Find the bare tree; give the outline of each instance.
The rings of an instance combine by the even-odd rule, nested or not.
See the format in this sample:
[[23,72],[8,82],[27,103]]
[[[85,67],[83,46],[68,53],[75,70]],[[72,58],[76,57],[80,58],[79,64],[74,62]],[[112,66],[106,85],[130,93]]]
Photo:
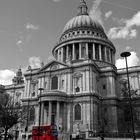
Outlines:
[[139,119],[140,115],[139,117],[140,113],[140,107],[136,107],[137,101],[136,99],[139,97],[140,97],[137,93],[137,90],[134,90],[131,86],[130,91],[132,101],[132,105],[133,113],[134,114],[131,114],[130,110],[129,97],[129,92],[127,83],[126,81],[122,83],[123,87],[121,90],[122,92],[123,101],[122,104],[124,112],[124,116],[125,126],[127,130],[127,132],[130,132],[131,128],[131,115],[134,115],[133,116],[135,125],[137,125],[140,129],[140,117]]
[[14,104],[11,98],[8,94],[4,93],[0,98],[2,99],[0,106],[0,127],[3,127],[5,129],[5,133],[4,140],[6,140],[7,136],[8,133],[7,133],[10,128],[16,124],[17,124],[20,117],[19,114],[20,116],[20,104]]

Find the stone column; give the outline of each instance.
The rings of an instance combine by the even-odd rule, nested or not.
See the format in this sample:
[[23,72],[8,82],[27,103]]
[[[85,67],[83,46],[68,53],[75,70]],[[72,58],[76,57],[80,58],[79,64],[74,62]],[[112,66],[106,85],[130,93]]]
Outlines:
[[39,125],[39,106],[36,105],[35,108],[35,125]]
[[68,60],[69,56],[69,46],[67,44],[66,51],[66,60]]
[[98,120],[97,115],[98,117],[98,110],[97,112],[98,108],[97,104],[93,101],[93,131],[96,132],[97,132],[98,128]]
[[60,111],[60,102],[57,101],[56,116],[56,123],[58,129],[59,127],[59,123]]
[[47,121],[47,110],[45,105],[44,108],[44,124],[45,124],[49,123]]
[[95,60],[95,43],[93,43],[93,60]]
[[52,113],[52,101],[49,101],[49,110],[48,121],[48,125],[51,125],[51,121]]
[[63,120],[63,129],[66,133],[67,129],[67,105],[65,101],[64,104],[64,114],[62,122]]
[[73,42],[72,47],[72,52],[73,50],[72,55],[72,60],[76,59],[75,58],[75,44]]
[[81,43],[79,43],[79,59],[81,59]]
[[40,120],[41,123],[39,124],[43,124],[44,122],[44,102],[42,102],[41,105],[41,113],[40,111],[41,115],[41,122]]
[[114,59],[115,55],[115,54],[112,50],[112,63],[115,64],[115,57]]
[[61,62],[63,62],[64,54],[64,47],[62,47],[61,50]]
[[99,44],[99,60],[102,60],[102,56],[101,49],[101,44]]
[[109,61],[110,63],[112,59],[111,56],[111,50],[109,48],[109,57],[110,61]]
[[60,49],[58,49],[58,61],[60,61]]
[[88,60],[88,43],[86,43],[86,57]]
[[105,45],[104,47],[105,57],[105,61],[107,61],[107,51],[106,53],[107,50]]

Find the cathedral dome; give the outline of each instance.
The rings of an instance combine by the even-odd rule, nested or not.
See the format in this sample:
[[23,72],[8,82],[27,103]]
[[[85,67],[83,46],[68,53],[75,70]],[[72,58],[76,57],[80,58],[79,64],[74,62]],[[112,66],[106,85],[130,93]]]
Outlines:
[[59,43],[63,42],[72,38],[72,37],[76,38],[74,37],[78,38],[82,36],[87,32],[86,37],[90,36],[91,38],[91,35],[95,35],[92,37],[96,36],[100,36],[102,38],[107,39],[107,37],[102,26],[97,20],[94,16],[90,16],[88,13],[88,8],[85,1],[83,0],[81,0],[80,4],[78,8],[78,15],[69,20],[66,24],[62,32],[62,35],[61,35]]
[[115,48],[113,44],[108,38],[102,26],[98,20],[98,19],[93,17],[88,14],[88,8],[85,1],[81,0],[78,9],[79,10],[78,15],[74,17],[67,22],[65,26],[58,42],[55,46],[52,51],[53,55],[58,61],[69,64],[77,64],[83,61],[90,60],[88,59],[101,63],[101,66],[116,64],[115,63],[114,59],[115,55]]
[[63,30],[63,33],[69,30],[78,28],[83,27],[81,28],[85,27],[94,29],[98,30],[102,32],[104,32],[104,30],[101,24],[95,19],[88,15],[82,15],[84,14],[80,15],[79,15],[75,17],[68,21]]

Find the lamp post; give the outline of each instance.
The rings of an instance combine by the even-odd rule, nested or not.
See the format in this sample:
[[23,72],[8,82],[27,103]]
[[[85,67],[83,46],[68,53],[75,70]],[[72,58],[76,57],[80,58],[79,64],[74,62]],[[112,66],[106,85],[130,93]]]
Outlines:
[[32,74],[32,68],[29,64],[28,69],[30,72],[30,80],[29,93],[28,99],[27,110],[27,120],[25,130],[26,133],[28,130],[28,123],[29,119],[28,121],[29,117],[29,106],[30,98],[29,100],[31,90],[31,86]]
[[133,140],[136,140],[135,131],[134,126],[134,122],[133,113],[132,102],[130,88],[129,76],[128,69],[127,57],[128,57],[132,54],[129,52],[123,52],[119,55],[124,58],[125,58],[126,65],[126,69],[128,84],[128,92],[129,100],[130,110],[131,124],[133,136]]
[[38,132],[38,140],[39,140],[40,130],[40,126],[41,114],[41,94],[44,89],[42,88],[37,89],[40,91],[40,95],[39,106],[39,119]]

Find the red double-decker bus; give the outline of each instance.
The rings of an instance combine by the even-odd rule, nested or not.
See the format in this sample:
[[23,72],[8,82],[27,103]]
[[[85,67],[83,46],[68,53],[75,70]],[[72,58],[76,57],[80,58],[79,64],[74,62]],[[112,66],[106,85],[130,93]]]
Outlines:
[[52,126],[45,125],[47,126],[33,126],[32,129],[32,140],[58,140],[58,134],[56,125],[50,125]]

